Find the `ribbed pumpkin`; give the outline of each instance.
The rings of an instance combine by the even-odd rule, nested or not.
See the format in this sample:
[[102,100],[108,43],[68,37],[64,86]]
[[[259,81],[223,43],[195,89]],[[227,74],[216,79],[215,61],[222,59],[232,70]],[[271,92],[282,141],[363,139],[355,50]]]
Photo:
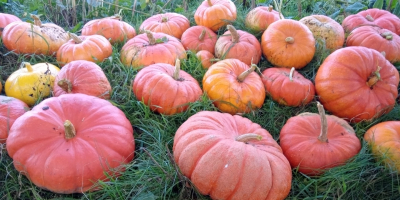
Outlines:
[[12,97],[8,97],[6,96],[0,95],[0,144],[6,143],[7,138],[9,134],[9,131],[13,124],[15,120],[29,110],[29,108],[27,104],[22,101]]
[[180,41],[174,37],[163,33],[153,33],[147,30],[146,33],[140,34],[127,42],[122,48],[120,52],[120,58],[122,63],[126,66],[130,66],[135,68],[144,67],[152,64],[159,63],[164,63],[174,65],[176,59],[185,59],[187,56],[186,52]]
[[82,34],[83,36],[94,35],[101,35],[103,36],[113,44],[123,42],[128,40],[136,36],[136,32],[134,28],[129,24],[123,21],[122,22],[122,17],[119,15],[114,15],[116,16],[102,18],[100,19],[95,19],[88,22],[82,27]]
[[230,0],[204,0],[198,7],[195,12],[194,17],[196,24],[199,25],[204,26],[209,28],[215,32],[223,26],[227,25],[231,20],[231,22],[235,21],[237,16],[237,12],[235,4]]
[[23,21],[16,16],[11,14],[1,13],[0,14],[0,37],[1,37],[3,29],[9,24],[13,22],[21,22]]
[[157,14],[150,17],[144,20],[140,26],[141,33],[142,32],[146,30],[148,30],[152,32],[160,33],[164,33],[175,37],[179,39],[181,39],[182,34],[190,27],[190,23],[188,19],[183,15],[176,13],[166,13],[162,14]]
[[68,35],[65,30],[57,25],[50,23],[42,23],[38,17],[39,16],[31,15],[34,20],[34,24],[26,22],[14,22],[5,27],[2,34],[2,38],[4,46],[9,50],[16,53],[31,54],[38,54],[51,55],[55,54],[62,44],[66,43],[69,39]]
[[59,72],[55,78],[53,89],[54,96],[59,96],[64,94],[73,93],[81,93],[89,95],[98,97],[104,99],[109,99],[111,95],[112,91],[111,86],[106,76],[101,68],[96,64],[92,62],[84,60],[79,60],[70,62],[63,67]]
[[175,67],[171,65],[162,63],[158,63],[150,65],[139,71],[134,80],[132,89],[137,99],[147,105],[152,110],[165,115],[172,115],[186,111],[190,103],[197,101],[203,93],[197,81],[189,74],[184,71],[180,70],[180,62],[178,58],[176,61]]
[[260,32],[265,31],[268,27],[268,26],[274,22],[280,20],[278,19],[283,19],[283,15],[272,9],[274,8],[270,5],[271,6],[259,6],[249,11],[245,19],[245,26],[255,32]]
[[294,67],[297,69],[303,68],[305,66],[311,61],[314,55],[315,51],[315,40],[313,35],[309,28],[301,22],[289,19],[282,19],[271,24],[264,32],[261,39],[261,46],[263,54],[269,62],[278,67],[283,67],[290,68]]
[[105,182],[121,174],[124,169],[123,165],[129,163],[134,157],[135,146],[132,126],[122,111],[107,101],[99,98],[82,94],[66,94],[58,97],[48,98],[17,119],[11,128],[7,143],[7,152],[13,160],[14,167],[38,187],[57,193],[79,193],[99,189],[98,180]]
[[181,38],[181,42],[183,46],[184,46],[186,50],[191,50],[195,52],[197,52],[203,50],[209,51],[210,53],[214,54],[215,48],[215,44],[217,40],[217,34],[215,33],[210,29],[204,26],[193,26],[189,28],[183,33],[183,34]]
[[205,69],[207,69],[214,63],[210,60],[214,59],[214,55],[211,53],[205,50],[202,50],[196,53],[196,57],[201,61],[202,67]]
[[328,111],[337,116],[353,122],[358,122],[363,120],[370,121],[377,118],[393,109],[396,99],[398,95],[399,73],[395,67],[378,51],[364,47],[357,47],[353,46],[336,50],[326,58],[318,70],[316,75],[315,82],[316,91],[321,102]]
[[258,64],[261,58],[262,53],[261,52],[261,48],[260,43],[257,38],[253,35],[245,31],[237,30],[231,25],[227,25],[228,31],[223,34],[223,35],[219,37],[215,45],[215,56],[220,59],[224,59],[233,58],[238,59],[248,65],[254,64]]
[[72,61],[77,60],[85,60],[95,62],[102,62],[112,54],[112,47],[110,42],[104,37],[100,35],[78,36],[72,33],[69,33],[71,40],[61,46],[57,52],[56,58],[60,66],[62,66]]
[[225,59],[214,64],[209,68],[203,77],[203,90],[213,102],[214,104],[220,111],[232,114],[243,113],[247,113],[262,107],[266,96],[265,89],[260,76],[254,71],[257,66],[253,64],[251,67],[237,59]]
[[386,58],[392,63],[400,62],[400,36],[387,29],[383,29],[378,27],[368,26],[363,26],[353,30],[347,38],[346,43],[347,46],[362,46],[374,49],[380,52],[384,52]]

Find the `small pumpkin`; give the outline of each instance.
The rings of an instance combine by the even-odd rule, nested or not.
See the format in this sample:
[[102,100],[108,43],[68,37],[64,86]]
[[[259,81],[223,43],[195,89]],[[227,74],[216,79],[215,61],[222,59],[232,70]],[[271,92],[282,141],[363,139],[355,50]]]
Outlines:
[[6,143],[7,138],[9,134],[9,131],[13,124],[15,120],[29,110],[29,108],[27,104],[22,101],[12,97],[8,97],[3,95],[0,95],[0,144],[2,144]]
[[237,12],[235,4],[230,0],[204,0],[197,8],[195,12],[194,17],[196,24],[199,25],[204,26],[209,28],[215,32],[219,30],[222,27],[226,25],[230,22],[234,22],[237,17]]
[[268,27],[268,26],[274,22],[284,18],[282,14],[272,9],[274,8],[270,5],[268,6],[259,6],[254,8],[247,13],[245,20],[245,26],[254,32],[261,32],[265,31]]
[[3,29],[9,24],[13,22],[21,22],[23,21],[16,16],[11,14],[1,13],[0,14],[0,37],[1,37]]
[[283,19],[273,23],[266,29],[262,35],[261,42],[261,46],[263,54],[267,59],[270,63],[278,67],[283,67],[290,68],[295,67],[296,69],[300,69],[307,65],[312,59],[315,53],[315,41],[314,37],[312,33],[307,26],[300,22],[290,19]]
[[60,70],[58,67],[49,63],[39,63],[32,65],[27,62],[23,62],[18,70],[14,71],[7,79],[5,83],[5,92],[7,96],[13,97],[23,101],[28,105],[32,106],[38,101],[45,97],[49,96],[51,92],[54,82],[56,76]]
[[207,71],[203,77],[203,90],[213,102],[213,103],[220,111],[232,114],[243,113],[247,113],[257,109],[261,108],[264,102],[266,93],[265,94],[265,89],[260,76],[254,71],[257,66],[253,64],[249,66],[243,62],[237,59],[225,59],[213,64]]
[[201,50],[196,53],[196,56],[201,62],[203,69],[208,69],[213,63],[212,64],[212,59],[215,59],[214,55],[211,53],[205,50]]
[[314,85],[311,81],[307,79],[301,74],[295,70],[295,68],[290,69],[286,68],[279,68],[273,67],[267,69],[262,72],[262,80],[264,85],[266,89],[267,94],[275,101],[282,105],[295,107],[305,105],[309,103],[314,99],[315,93],[315,89]]
[[194,102],[200,99],[202,92],[198,82],[189,74],[184,71],[180,70],[180,61],[178,58],[176,61],[175,67],[171,65],[162,63],[158,63],[150,65],[139,71],[134,80],[132,89],[137,99],[150,107],[151,110],[166,115],[172,115],[186,111],[190,103]]
[[149,30],[149,31],[158,33],[159,32],[167,34],[175,37],[179,39],[181,39],[182,34],[190,27],[190,23],[188,19],[183,15],[177,13],[173,13],[169,12],[170,13],[158,14],[154,15],[144,20],[140,26],[141,33],[145,31],[143,30]]
[[254,123],[248,119],[238,115],[233,115],[212,111],[201,111],[192,116],[188,119],[179,127],[174,136],[173,153],[174,159],[180,170],[191,182],[202,195],[210,195],[212,199],[259,199],[284,200],[289,193],[291,186],[292,174],[289,162],[284,156],[280,147],[267,130],[263,129],[259,124]]
[[197,52],[203,50],[209,51],[210,53],[214,54],[215,48],[215,44],[217,40],[217,34],[215,33],[210,29],[206,27],[202,26],[193,26],[189,28],[182,34],[181,41],[182,45],[188,50],[193,50],[191,51]]
[[106,100],[83,94],[65,94],[58,97],[51,97],[41,102],[16,120],[11,128],[7,141],[7,151],[13,162],[16,169],[38,187],[57,193],[67,194],[78,193],[100,189],[98,181],[106,181],[121,174],[124,169],[124,165],[133,160],[135,147],[132,126],[122,111]]
[[306,112],[290,118],[289,119],[282,128],[280,134],[280,145],[284,154],[291,164],[292,168],[298,168],[298,171],[307,175],[319,175],[328,169],[345,164],[348,160],[357,155],[361,148],[361,143],[352,127],[344,120],[333,115],[326,115],[323,106],[318,101],[317,103],[319,114]]
[[53,89],[54,96],[59,96],[65,94],[72,93],[81,93],[89,95],[98,97],[104,99],[110,99],[112,91],[111,86],[106,76],[101,68],[96,64],[92,62],[84,60],[78,60],[70,62],[63,67],[59,72],[55,78]]
[[57,52],[56,58],[60,66],[62,66],[72,61],[79,60],[85,60],[95,62],[102,62],[112,54],[112,46],[110,42],[104,37],[100,35],[78,36],[72,33],[69,33],[71,40],[61,46]]

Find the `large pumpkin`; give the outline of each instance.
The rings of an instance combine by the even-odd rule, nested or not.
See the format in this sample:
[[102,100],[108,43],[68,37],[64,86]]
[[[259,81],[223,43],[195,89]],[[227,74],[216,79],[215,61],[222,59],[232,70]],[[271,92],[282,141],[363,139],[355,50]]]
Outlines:
[[270,24],[282,18],[283,20],[283,18],[282,14],[274,10],[272,6],[268,6],[259,6],[249,11],[246,16],[245,21],[245,26],[255,32],[262,32],[266,30]]
[[230,0],[204,0],[198,7],[195,12],[194,17],[196,24],[199,25],[204,26],[209,28],[215,32],[223,26],[227,25],[230,21],[231,22],[235,21],[237,16],[237,12],[235,4]]
[[181,41],[183,46],[188,50],[193,50],[191,51],[197,52],[203,50],[209,51],[210,53],[214,54],[215,48],[215,44],[217,40],[217,34],[215,33],[210,29],[204,26],[193,26],[189,28],[182,34]]
[[9,131],[13,124],[15,120],[29,110],[29,108],[27,104],[26,104],[22,101],[12,97],[8,97],[6,96],[0,95],[0,144],[5,143],[9,134]]
[[315,51],[315,40],[313,35],[309,28],[301,22],[289,19],[282,19],[271,24],[264,32],[261,39],[261,46],[263,54],[269,62],[278,67],[283,67],[290,68],[294,67],[297,69],[303,68],[305,66],[311,61],[314,55]]
[[3,29],[9,24],[13,22],[21,22],[23,21],[16,16],[11,14],[1,13],[0,14],[0,37],[1,37]]
[[257,124],[244,117],[211,111],[202,111],[192,116],[179,127],[175,134],[173,148],[174,159],[183,174],[188,177],[200,193],[206,195],[210,195],[212,199],[232,199],[275,200],[280,200],[285,198],[289,193],[291,186],[292,173],[288,161],[282,153],[281,148],[267,131]]
[[344,48],[337,50],[328,56],[319,68],[316,75],[315,82],[316,91],[319,97],[321,102],[328,111],[337,116],[353,122],[358,122],[362,120],[372,120],[377,118],[393,109],[396,99],[398,95],[399,73],[395,67],[378,51],[364,47],[357,47],[353,46]]
[[95,186],[99,180],[106,181],[110,178],[119,175],[123,169],[123,165],[133,160],[135,146],[132,126],[122,111],[107,101],[99,98],[82,94],[66,94],[58,97],[53,97],[45,100],[17,119],[11,128],[7,143],[7,152],[13,160],[14,167],[36,185],[41,188],[57,193],[81,193],[99,188]]
[[148,30],[152,32],[160,33],[164,33],[175,37],[179,39],[181,39],[182,34],[190,27],[190,23],[188,19],[183,15],[176,13],[165,13],[163,14],[157,14],[150,17],[144,20],[141,25],[139,29],[143,32],[146,30]]
[[242,113],[247,113],[262,107],[265,99],[265,89],[260,76],[254,71],[257,66],[253,64],[251,67],[237,59],[225,59],[214,64],[209,68],[203,77],[203,90],[213,102],[216,107],[223,112],[226,112],[231,114]]

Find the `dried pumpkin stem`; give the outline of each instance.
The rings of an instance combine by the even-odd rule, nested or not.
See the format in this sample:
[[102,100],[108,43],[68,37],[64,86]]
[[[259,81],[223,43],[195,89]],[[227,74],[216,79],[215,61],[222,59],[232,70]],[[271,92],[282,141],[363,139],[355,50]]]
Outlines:
[[39,26],[43,25],[42,24],[42,23],[38,15],[35,15],[31,14],[31,17],[34,21],[34,25]]
[[116,15],[110,17],[110,19],[114,19],[117,20],[122,21],[122,16],[120,14],[116,14]]
[[319,141],[324,142],[328,142],[328,128],[327,119],[323,105],[319,102],[317,102],[318,111],[321,119],[321,132],[318,138]]
[[168,21],[168,17],[163,16],[161,19],[161,22],[167,22]]
[[252,64],[250,68],[240,74],[237,78],[237,79],[239,82],[243,82],[248,75],[254,71],[257,67],[257,65],[253,64]]
[[232,37],[232,41],[233,43],[237,43],[239,40],[239,34],[238,34],[236,29],[231,25],[227,25],[227,28],[230,32]]
[[380,34],[382,37],[388,40],[392,40],[393,38],[393,37],[392,33],[388,32],[384,32]]
[[204,27],[200,35],[199,36],[199,40],[202,41],[203,41],[206,33],[206,29]]
[[65,137],[67,139],[71,139],[75,137],[76,136],[76,132],[75,128],[72,123],[68,120],[66,120],[63,125],[64,125]]
[[371,15],[368,15],[365,17],[368,21],[373,22],[374,20],[374,19]]
[[268,11],[271,12],[273,11],[273,6],[271,5],[268,6]]
[[72,87],[73,87],[71,82],[70,81],[66,79],[61,79],[63,80],[59,80],[57,83],[57,85],[61,87],[65,92],[70,93],[71,93],[72,89]]
[[209,6],[210,6],[214,5],[212,4],[211,0],[207,0]]
[[146,30],[145,31],[145,32],[149,40],[149,44],[152,45],[156,44],[156,40],[151,32],[152,31]]
[[373,71],[372,75],[369,78],[367,82],[367,84],[369,87],[373,87],[379,80],[381,80],[380,72],[381,68],[379,65],[377,69],[374,73]]
[[248,133],[240,135],[234,139],[237,140],[235,141],[246,143],[253,140],[258,140],[258,141],[262,139],[262,136],[254,133]]
[[76,34],[68,32],[68,34],[69,38],[73,40],[76,44],[79,44],[83,42],[83,40],[76,35]]
[[293,80],[293,76],[295,69],[296,68],[292,67],[289,74],[289,78],[292,83]]
[[25,68],[26,68],[28,72],[32,72],[33,70],[32,65],[28,62],[22,62],[20,66],[20,69]]
[[178,80],[179,79],[180,71],[180,60],[178,59],[176,59],[175,68],[173,75],[174,80]]
[[290,44],[293,44],[294,42],[294,38],[292,37],[288,37],[285,39],[285,43],[286,42]]

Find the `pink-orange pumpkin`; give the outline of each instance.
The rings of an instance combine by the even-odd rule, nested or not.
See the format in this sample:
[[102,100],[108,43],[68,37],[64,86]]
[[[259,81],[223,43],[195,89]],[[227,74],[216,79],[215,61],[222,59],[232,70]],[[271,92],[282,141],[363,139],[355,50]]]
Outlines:
[[9,131],[13,124],[15,120],[29,110],[29,106],[21,100],[11,97],[0,95],[0,144],[5,143],[9,134]]
[[1,37],[3,29],[9,24],[12,22],[18,21],[16,22],[21,22],[23,21],[16,16],[11,14],[1,13],[0,14],[0,37]]
[[276,11],[275,11],[271,5],[269,6],[259,6],[249,11],[245,19],[245,26],[255,32],[261,32],[266,30],[270,24],[284,17],[280,13]]
[[209,51],[210,53],[214,54],[215,48],[215,44],[217,40],[217,34],[215,33],[210,29],[204,26],[191,26],[193,27],[188,28],[183,34],[181,38],[181,42],[185,49],[190,50],[197,52],[203,50]]
[[203,68],[206,69],[207,69],[213,64],[212,59],[215,59],[214,55],[211,53],[205,50],[202,50],[196,53],[196,57],[200,60]]
[[162,14],[157,14],[152,16],[148,18],[143,21],[140,27],[141,32],[148,30],[152,32],[160,33],[164,33],[175,37],[179,39],[181,39],[182,34],[190,27],[190,23],[188,19],[183,15],[176,13],[166,13]]
[[237,10],[235,4],[230,0],[204,0],[198,7],[195,12],[194,17],[196,24],[199,25],[204,26],[209,28],[215,32],[219,30],[222,27],[226,25],[231,22],[235,21],[237,17]]

